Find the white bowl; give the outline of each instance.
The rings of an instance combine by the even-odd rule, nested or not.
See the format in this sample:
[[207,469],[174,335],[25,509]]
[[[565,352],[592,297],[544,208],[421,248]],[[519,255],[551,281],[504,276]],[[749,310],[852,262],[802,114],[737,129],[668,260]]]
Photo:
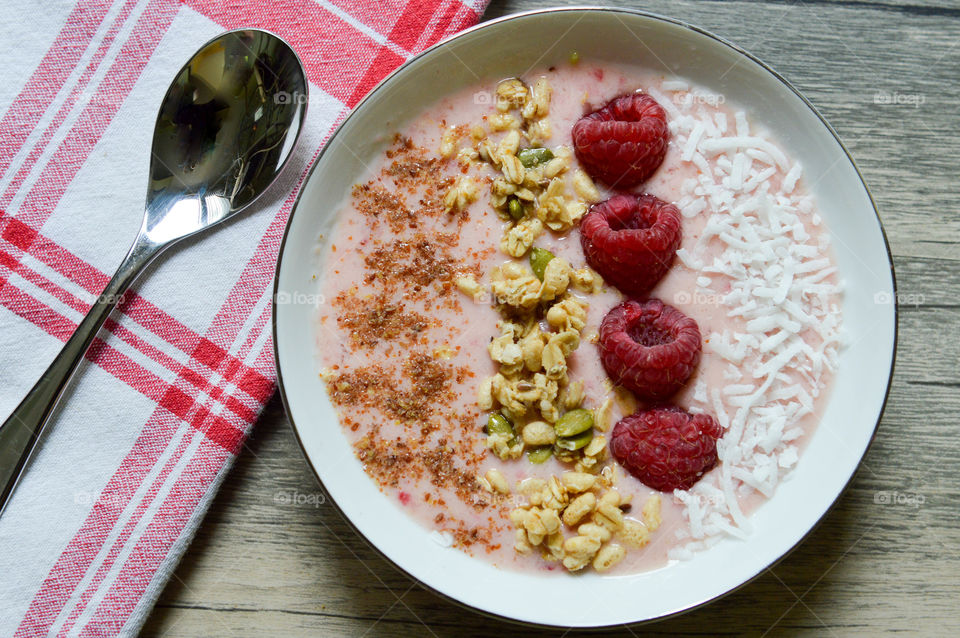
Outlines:
[[573,49],[584,59],[626,61],[671,71],[749,108],[753,120],[768,126],[791,155],[801,161],[833,238],[838,269],[847,286],[842,310],[850,344],[841,354],[834,387],[822,421],[789,480],[751,516],[754,530],[748,541],[727,539],[689,559],[652,572],[617,577],[524,573],[501,569],[435,542],[430,533],[381,493],[356,459],[319,378],[315,347],[314,306],[309,303],[274,303],[275,352],[282,396],[305,456],[326,490],[358,532],[395,564],[429,588],[480,611],[523,622],[570,627],[598,627],[649,620],[681,612],[714,599],[746,583],[790,551],[816,525],[844,490],[871,442],[885,402],[893,366],[896,340],[896,295],[890,255],[872,200],[853,162],[834,132],[807,100],[773,70],[735,46],[695,27],[667,18],[625,10],[576,8],[530,12],[484,23],[422,53],[389,76],[359,104],[327,143],[300,193],[287,226],[276,273],[275,300],[310,300],[319,279],[320,232],[327,238],[337,210],[369,164],[385,147],[389,134],[443,96],[479,82],[520,75],[536,60],[538,65],[560,64]]

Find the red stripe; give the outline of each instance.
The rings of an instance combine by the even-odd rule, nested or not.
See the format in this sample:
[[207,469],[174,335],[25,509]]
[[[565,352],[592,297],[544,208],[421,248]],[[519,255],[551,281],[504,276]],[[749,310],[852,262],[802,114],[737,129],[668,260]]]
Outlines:
[[202,447],[181,476],[140,539],[135,546],[130,556],[91,619],[81,630],[80,635],[85,638],[94,638],[117,635],[138,604],[143,593],[166,558],[168,549],[180,536],[183,530],[197,513],[196,505],[209,495],[216,486],[215,481],[229,457],[222,449],[204,441]]
[[0,247],[0,265],[5,267],[21,276],[25,280],[48,293],[64,304],[80,313],[86,313],[91,306],[83,300],[76,297],[18,262],[17,258]]
[[48,333],[64,342],[71,336],[76,327],[74,323],[40,302],[16,288],[4,277],[0,290],[0,304],[24,319],[41,327]]
[[[58,244],[17,219],[0,215],[0,223],[8,222],[0,233],[0,239],[21,250],[29,252],[31,256],[95,295],[100,294],[110,277],[80,259]],[[133,320],[183,352],[192,353],[201,339],[194,331],[147,300],[133,292],[127,292],[119,309]],[[89,308],[88,304],[76,305],[78,299],[36,273],[28,275],[29,269],[21,263],[9,263],[10,259],[17,260],[7,252],[4,263],[27,279],[46,290],[80,312],[86,313]],[[154,359],[158,350],[146,351],[122,333],[116,334]],[[178,369],[166,364],[173,359],[161,361],[172,370]],[[251,396],[260,402],[260,394]],[[272,277],[272,265],[269,272]],[[109,324],[108,328],[115,332]],[[149,348],[145,342],[139,341]]]
[[328,0],[328,3],[351,15],[353,19],[363,24],[367,27],[380,34],[389,34],[391,30],[400,21],[400,17],[406,8],[411,4],[409,0]]
[[[195,388],[220,402],[247,423],[256,418],[256,411],[231,394],[225,397],[222,389],[211,384],[208,377],[182,364],[162,351],[154,347],[126,328],[109,318],[104,327],[122,340],[173,372],[180,371],[181,378],[192,384]],[[54,323],[56,330],[54,335],[63,340],[71,334],[69,326],[73,326],[72,322],[20,290],[16,289],[11,285],[8,292],[15,291],[23,296],[18,303],[14,298],[3,299],[0,303],[28,319],[35,317],[51,319],[55,316]],[[14,261],[12,269],[22,277],[53,295],[79,312],[86,313],[89,309],[88,305],[63,291],[29,269],[21,267]],[[255,382],[249,384],[258,405],[264,402],[263,385]],[[37,313],[30,315],[21,312],[29,302],[34,302]],[[93,351],[88,355],[88,359],[99,364],[97,353],[102,351]],[[0,250],[0,262],[6,263],[8,259],[13,259],[6,253]],[[231,376],[235,375],[239,367],[246,367],[238,363],[231,372]],[[137,375],[123,375],[131,377],[124,379],[129,382],[130,378],[142,378]],[[253,379],[262,376],[254,370]],[[50,314],[39,312],[42,308],[49,310]],[[192,359],[187,365],[193,364],[197,359]],[[210,361],[200,361],[205,365],[209,365]],[[210,370],[217,370],[216,366],[211,366]],[[6,283],[6,276],[2,283]],[[244,389],[238,385],[238,389]]]
[[35,228],[41,227],[55,209],[67,187],[86,160],[137,80],[179,7],[175,0],[152,0],[141,16],[138,24],[148,28],[136,28],[121,48],[114,63],[98,87],[99,101],[92,102],[84,108],[70,132],[59,146],[41,173],[34,187],[23,203],[18,219]]
[[[209,409],[199,405],[181,389],[162,383],[158,389],[162,392],[156,399],[158,406],[129,452],[102,492],[97,504],[49,574],[34,599],[17,636],[35,636],[38,628],[47,629],[70,597],[135,492],[142,484],[172,439],[180,423],[186,422],[205,435],[203,446],[214,444],[225,454],[235,454],[250,422],[235,417],[229,420],[219,416],[209,419]],[[115,556],[136,525],[151,498],[187,447],[184,440],[178,447],[148,490],[146,500],[139,504],[132,518],[111,547],[111,555]],[[110,558],[102,564],[92,588],[104,576],[113,562]],[[234,380],[226,377],[225,384]]]
[[[259,405],[270,392],[264,388],[272,387],[272,380],[245,366],[238,359],[231,357],[207,340],[194,335],[193,346],[192,352],[200,352],[201,356],[191,358],[186,366],[138,336],[112,319],[108,319],[103,326],[123,341],[182,377],[204,393],[212,396],[220,390],[211,384],[207,375],[189,367],[197,362],[215,371],[224,359],[228,359],[231,367],[245,369],[238,389],[247,393]],[[0,298],[0,303],[46,330],[45,320],[53,321],[51,334],[65,341],[76,327],[73,323],[38,301],[34,308],[37,312],[27,313],[23,311],[25,300],[35,301],[32,297],[10,285],[11,295],[15,289],[18,297]],[[7,252],[0,249],[0,263],[78,312],[85,314],[89,309],[89,305],[18,262]],[[243,419],[248,420],[255,418],[255,411],[233,395],[223,401],[224,405]],[[110,371],[139,391],[134,381],[140,377],[136,374],[127,374],[124,370]],[[96,356],[97,350],[88,354],[88,359],[99,365],[100,361]],[[48,308],[49,314],[39,311]],[[8,281],[4,276],[3,283]]]
[[460,30],[465,26],[474,23],[478,17],[470,8],[463,5],[459,2],[453,2],[446,9],[441,17],[438,21],[423,48],[426,48],[438,42],[445,37]]
[[[158,441],[140,437],[101,494],[99,502],[115,510],[93,519],[89,518],[76,536],[75,540],[93,535],[105,539],[132,497],[133,493],[144,481],[146,471],[155,464],[159,456],[155,452]],[[252,420],[228,419],[216,415],[181,388],[168,385],[153,417],[166,414],[176,416],[175,423],[185,422],[205,435],[201,445],[209,448],[211,443],[219,447],[221,452],[233,455],[237,453]],[[112,567],[114,561],[164,481],[182,456],[189,444],[190,437],[185,437],[157,475],[131,517],[112,544],[106,557],[81,595],[62,630],[66,633]],[[97,553],[93,552],[81,557],[72,555],[68,564],[70,572],[57,579],[57,584],[88,567]],[[56,606],[60,609],[70,597],[78,593],[73,590],[62,592]],[[151,463],[143,464],[144,448],[150,453]],[[168,443],[175,431],[167,430],[162,442]],[[103,523],[110,523],[110,529],[102,530]],[[74,589],[82,576],[82,572],[76,579]],[[234,380],[225,376],[225,384]],[[186,508],[189,504],[182,502],[178,505]],[[142,592],[133,597],[137,601]],[[57,564],[51,574],[61,566]]]
[[442,0],[424,0],[420,2],[409,2],[388,36],[389,39],[408,51],[413,51],[420,38],[440,4]]
[[[287,217],[302,180],[292,187],[291,194],[263,234],[262,238],[227,298],[235,301],[222,307],[212,323],[211,334],[216,334],[218,339],[230,338],[232,344],[235,333],[236,324],[250,316],[256,304],[272,284],[279,246]],[[268,389],[258,378],[250,377],[241,381],[246,392],[252,396],[258,396],[265,400],[272,391],[272,384]],[[237,357],[241,360],[245,360],[264,322],[257,321],[245,341],[238,350]],[[261,318],[269,319],[271,304],[267,303],[261,313]]]
[[136,0],[129,0],[122,8],[112,23],[70,95],[64,102],[48,126],[38,142],[29,153],[27,158],[19,167],[13,179],[0,199],[0,206],[7,206],[10,202],[42,154],[44,149],[67,117],[76,103],[85,93],[85,88],[112,44],[115,36],[136,5]]
[[[152,400],[159,401],[169,384],[121,353],[110,347],[102,339],[96,338],[85,356],[87,360],[94,362],[101,368]],[[76,328],[76,324],[15,287],[10,281],[5,281],[0,289],[0,304],[19,316],[41,327],[48,333],[62,341],[66,341]]]
[[[0,265],[12,271],[16,269],[19,265],[18,260],[9,253],[0,249]],[[4,275],[3,281],[6,282],[6,275]]]
[[17,218],[0,214],[0,238],[21,251],[28,252],[39,261],[56,270],[92,294],[99,294],[109,281],[109,276],[77,257],[55,242],[47,238],[34,228]]
[[[123,547],[134,531],[166,480],[180,461],[187,448],[191,445],[192,437],[186,435],[178,444],[173,454],[169,457],[120,533],[111,546],[105,558],[78,600],[61,629],[61,634],[67,634],[112,567]],[[234,424],[219,416],[212,416],[209,409],[195,402],[183,393],[178,391],[183,398],[177,397],[178,408],[169,410],[205,436],[202,446],[209,441],[219,446],[220,450],[232,455],[236,453],[239,444],[246,432]],[[110,493],[105,491],[100,499],[112,504],[123,499],[123,495]],[[182,476],[190,476],[185,470]]]
[[0,237],[22,251],[27,251],[37,239],[39,232],[16,219],[5,215],[5,211],[0,211],[0,223],[7,222],[0,227]]
[[272,365],[274,360],[273,349],[274,351],[272,336],[270,336],[265,344],[263,349],[253,365],[258,368],[268,364]]
[[[175,414],[183,417],[187,408],[180,409],[177,401],[169,396],[170,384],[107,344],[101,338],[97,338],[85,355],[86,359]],[[5,278],[0,283],[0,304],[19,316],[42,328],[49,334],[65,342],[76,328],[76,324],[17,288]],[[259,410],[254,410],[232,395],[224,396],[221,389],[211,384],[209,378],[199,374],[187,366],[178,364],[180,378],[192,383],[194,392],[198,390],[219,401],[245,423],[253,422]],[[233,370],[225,371],[223,383],[233,381],[238,389],[248,389],[259,405],[265,402],[272,390],[272,381],[258,371],[241,364],[232,366]]]
[[[207,440],[213,443],[230,454],[235,455],[239,453],[243,442],[247,434],[247,430],[242,430],[235,427],[230,423],[221,417],[216,417],[209,422],[203,431]],[[252,427],[252,420],[250,424]]]
[[[251,420],[211,416],[210,410],[189,396],[184,389],[165,384],[157,408],[144,430],[102,492],[97,505],[73,539],[70,546],[90,548],[85,539],[94,538],[99,540],[94,551],[66,552],[52,569],[31,607],[33,627],[47,628],[71,596],[76,595],[75,589],[124,509],[175,434],[177,425],[184,422],[205,435],[201,445],[208,450],[212,444],[218,446],[223,454],[236,454]],[[80,602],[68,618],[68,623],[77,617],[111,567],[114,560],[158,490],[187,447],[190,437],[185,437],[148,488],[146,495],[111,547],[105,561],[101,564],[87,588],[82,593]],[[195,504],[180,503],[182,507],[195,508]],[[224,384],[235,380],[225,375]],[[133,599],[139,599],[140,591]]]
[[[58,636],[66,636],[79,615],[83,612],[84,607],[122,549],[123,545],[155,498],[162,485],[178,462],[182,453],[189,446],[192,436],[186,435],[178,443],[175,452],[164,463],[154,482],[150,484],[141,500],[117,537],[99,566],[88,588],[82,594],[75,605],[71,610],[58,633]],[[115,507],[118,503],[114,499],[116,495],[104,489],[94,507]],[[107,519],[118,519],[122,509],[114,514],[112,513],[106,517],[100,517],[100,521]],[[137,485],[143,483],[141,478]],[[90,555],[91,559],[97,552]]]
[[[92,520],[88,518],[75,540],[94,535],[104,542],[135,491],[146,479],[145,473],[160,459],[156,451],[159,443],[168,445],[176,430],[165,430],[163,440],[148,440],[141,436],[99,497],[98,505],[114,509]],[[203,450],[219,449],[217,456],[236,454],[249,422],[229,421],[221,417],[212,415],[209,409],[197,403],[180,389],[170,387],[154,416],[165,412],[176,416],[175,423],[186,422],[205,436],[200,445]],[[112,567],[120,552],[160,489],[191,443],[192,437],[188,435],[181,440],[149,487],[120,533],[114,540],[105,558],[80,596],[61,631],[67,633]],[[70,573],[86,571],[97,552],[93,552],[83,556],[72,556],[69,565]],[[80,573],[71,591],[61,591],[57,606],[59,611],[70,597],[78,595],[74,588],[84,574]],[[196,502],[181,501],[178,506],[188,510],[195,510]],[[211,452],[198,450],[190,463],[194,463],[198,456],[210,456]],[[143,592],[130,592],[126,594],[136,602]],[[143,463],[144,450],[149,453],[151,462]],[[184,476],[196,481],[194,476],[184,472]],[[142,558],[134,553],[134,563]],[[198,481],[198,485],[206,485],[205,481]],[[106,530],[102,529],[105,523],[110,525]],[[126,616],[115,616],[124,620]]]
[[0,176],[6,172],[12,160],[36,126],[45,111],[78,63],[108,11],[110,4],[96,0],[83,0],[74,7],[53,43],[33,73],[0,121],[0,131],[4,131],[4,142],[0,149]]
[[113,475],[82,526],[83,533],[75,534],[60,556],[35,596],[16,633],[16,638],[32,638],[46,633],[83,576],[86,567],[101,548],[127,502],[114,499],[118,493],[139,487],[167,447],[179,425],[179,421],[165,411],[157,409],[146,423],[131,452],[136,451],[136,456],[128,455],[124,462],[124,472]]
[[[233,395],[226,395],[221,387],[212,384],[207,373],[201,373],[191,367],[197,362],[192,358],[184,365],[152,346],[124,327],[109,320],[106,326],[116,335],[152,359],[161,362],[171,371],[179,372],[180,378],[192,385],[195,389],[205,394],[213,400],[219,402],[244,422],[252,422],[256,417],[263,402],[257,387],[258,394],[252,398],[256,405],[256,409]],[[244,374],[251,373],[272,385],[272,381],[257,371],[250,368],[230,357],[223,375],[224,379],[234,379],[242,369]],[[243,390],[238,383],[237,388]],[[216,372],[216,367],[210,370]]]
[[403,58],[386,47],[382,47],[358,83],[350,97],[347,101],[347,105],[351,107],[357,103],[384,77],[397,67],[404,62]]
[[[104,327],[116,336],[133,347],[152,360],[156,361],[172,372],[179,373],[185,379],[201,391],[209,393],[211,386],[208,378],[203,374],[187,367],[161,350],[153,346],[145,340],[112,319],[108,319]],[[241,404],[242,411],[236,413],[242,418],[250,414],[250,410],[245,405]]]

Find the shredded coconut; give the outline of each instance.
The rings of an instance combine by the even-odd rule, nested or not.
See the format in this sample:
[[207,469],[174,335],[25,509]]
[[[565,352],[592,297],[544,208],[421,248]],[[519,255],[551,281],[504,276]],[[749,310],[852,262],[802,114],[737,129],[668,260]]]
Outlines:
[[[814,401],[825,383],[824,374],[835,369],[841,341],[838,304],[842,288],[835,280],[836,270],[828,256],[829,235],[817,230],[821,222],[812,197],[799,188],[803,170],[761,131],[751,126],[744,111],[735,112],[731,131],[725,112],[708,113],[685,103],[681,108],[651,91],[671,115],[671,132],[684,160],[698,168],[698,176],[684,181],[678,206],[685,218],[709,215],[696,245],[677,251],[678,261],[696,273],[698,294],[707,293],[720,299],[728,317],[741,317],[745,333],[728,330],[708,335],[703,348],[730,362],[723,375],[725,386],[709,388],[701,381],[695,386],[690,411],[712,413],[726,432],[718,444],[719,469],[688,491],[677,490],[673,495],[682,506],[690,527],[679,534],[680,544],[669,552],[672,559],[685,559],[727,536],[743,538],[750,533],[749,521],[740,508],[739,498],[755,491],[769,497],[798,460],[796,441],[805,433],[797,421],[814,410]],[[685,81],[664,82],[665,91],[689,91]]]

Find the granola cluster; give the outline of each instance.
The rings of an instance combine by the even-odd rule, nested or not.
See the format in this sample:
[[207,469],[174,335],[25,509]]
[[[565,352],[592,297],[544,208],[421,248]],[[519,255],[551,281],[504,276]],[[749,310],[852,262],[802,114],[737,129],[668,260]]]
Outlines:
[[[639,519],[626,516],[631,509],[630,497],[625,499],[614,489],[612,468],[608,467],[598,475],[584,472],[565,472],[548,480],[529,478],[520,482],[516,489],[528,502],[510,511],[510,519],[515,528],[515,552],[526,554],[538,549],[546,561],[559,561],[568,571],[577,571],[591,565],[597,572],[605,572],[624,559],[629,549],[638,549],[648,545],[652,533],[661,525],[661,499],[659,495],[650,496],[643,506]],[[499,470],[490,469],[480,483],[491,492],[509,495],[509,486]]]
[[[518,79],[505,80],[496,87],[495,112],[485,118],[486,126],[451,126],[442,134],[440,154],[449,161],[456,160],[463,169],[442,201],[448,214],[457,214],[479,198],[481,178],[473,178],[481,167],[492,169],[493,176],[485,178],[490,206],[505,223],[498,249],[511,259],[489,271],[487,284],[474,274],[463,273],[454,280],[460,292],[480,303],[490,301],[499,311],[498,333],[488,344],[489,357],[497,364],[497,372],[480,383],[477,404],[487,415],[487,449],[504,461],[524,456],[537,465],[553,457],[572,469],[545,479],[527,478],[516,487],[527,503],[512,510],[509,517],[516,528],[515,551],[528,554],[538,548],[545,560],[557,561],[572,572],[590,565],[603,572],[624,558],[628,548],[644,546],[659,523],[659,499],[648,502],[642,522],[623,515],[631,507],[614,488],[616,474],[608,462],[606,432],[609,428],[612,398],[589,407],[582,381],[570,378],[569,359],[584,340],[596,341],[596,332],[587,327],[587,303],[583,297],[603,289],[603,279],[588,267],[577,267],[536,243],[549,232],[560,236],[577,226],[591,204],[603,198],[588,174],[574,166],[572,149],[562,145],[547,147],[552,133],[549,117],[552,89],[545,77],[528,86]],[[512,492],[504,474],[493,468],[477,480],[489,493],[505,497]]]
[[[589,268],[574,268],[567,260],[533,245],[545,232],[565,233],[574,227],[600,193],[582,170],[570,174],[572,153],[568,147],[547,148],[541,145],[552,136],[548,118],[552,90],[544,77],[529,88],[517,78],[501,82],[496,89],[496,112],[486,120],[491,133],[502,133],[496,142],[482,126],[469,130],[470,144],[460,149],[461,138],[468,136],[466,127],[450,127],[441,140],[441,154],[467,166],[478,163],[487,165],[499,173],[489,182],[489,202],[506,224],[500,243],[500,251],[516,259],[529,258],[529,265],[513,260],[491,270],[488,287],[480,284],[472,275],[463,275],[455,281],[461,292],[479,301],[489,295],[500,312],[499,334],[488,346],[490,358],[498,364],[499,372],[481,383],[478,404],[482,410],[498,412],[510,426],[488,430],[488,447],[501,459],[519,458],[528,449],[534,462],[541,462],[552,454],[585,468],[593,467],[607,449],[603,437],[591,438],[592,424],[572,438],[554,428],[566,411],[580,409],[584,399],[583,384],[569,379],[567,358],[579,347],[586,321],[585,302],[568,293],[572,287],[589,294],[602,288],[602,279]],[[451,186],[443,201],[451,213],[477,199],[477,183],[464,175]]]

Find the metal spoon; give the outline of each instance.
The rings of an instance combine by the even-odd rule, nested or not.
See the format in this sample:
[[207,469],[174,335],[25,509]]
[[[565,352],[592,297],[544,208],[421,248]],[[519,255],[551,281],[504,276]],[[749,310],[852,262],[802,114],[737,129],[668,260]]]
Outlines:
[[5,506],[57,402],[100,327],[138,274],[163,250],[179,240],[221,222],[249,205],[272,184],[289,158],[301,130],[306,112],[307,80],[297,54],[281,39],[264,31],[250,29],[227,32],[205,44],[180,71],[167,92],[160,109],[154,131],[145,215],[138,235],[111,281],[48,369],[0,428],[0,514]]

